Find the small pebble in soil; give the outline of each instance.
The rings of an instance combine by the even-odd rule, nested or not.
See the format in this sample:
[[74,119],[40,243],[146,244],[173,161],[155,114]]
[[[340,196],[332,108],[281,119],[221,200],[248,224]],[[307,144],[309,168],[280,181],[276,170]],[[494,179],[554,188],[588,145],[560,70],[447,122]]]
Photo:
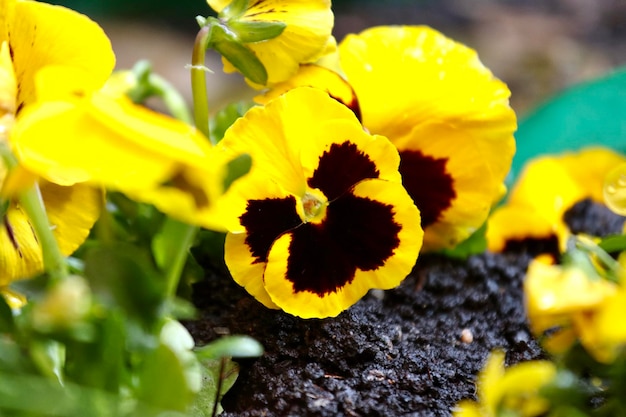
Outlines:
[[473,334],[471,330],[467,328],[466,328],[461,331],[460,339],[462,343],[468,344],[472,343],[474,338],[473,339]]

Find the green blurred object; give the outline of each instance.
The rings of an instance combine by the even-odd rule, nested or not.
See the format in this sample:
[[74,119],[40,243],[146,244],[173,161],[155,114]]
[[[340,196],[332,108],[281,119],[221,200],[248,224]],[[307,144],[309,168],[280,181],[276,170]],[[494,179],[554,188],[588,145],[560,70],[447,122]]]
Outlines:
[[189,27],[197,31],[197,25],[195,22],[195,16],[200,15],[206,16],[213,13],[206,2],[202,0],[179,0],[175,2],[162,0],[47,0],[48,3],[62,5],[87,15],[96,20],[104,18],[133,18],[145,20],[153,20],[157,19],[172,25],[178,25],[188,22]]
[[599,145],[611,148],[621,152],[626,152],[626,66],[604,77],[572,87],[541,106],[522,120],[516,133],[517,151],[513,163],[510,177],[511,181],[517,175],[528,160],[543,154],[560,153],[567,150],[577,150],[587,146]]

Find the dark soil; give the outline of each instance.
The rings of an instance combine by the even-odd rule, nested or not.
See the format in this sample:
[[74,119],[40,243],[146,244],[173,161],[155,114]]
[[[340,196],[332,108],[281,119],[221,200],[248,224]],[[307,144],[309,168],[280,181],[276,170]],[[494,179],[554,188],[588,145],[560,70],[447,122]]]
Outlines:
[[[303,320],[281,312],[267,309],[253,299],[225,274],[213,274],[194,288],[194,300],[201,311],[201,320],[187,324],[198,343],[207,342],[225,333],[250,335],[262,343],[267,351],[261,358],[242,361],[239,379],[222,401],[225,411],[223,417],[273,416],[450,416],[454,405],[461,399],[475,397],[475,378],[490,351],[498,348],[506,351],[508,364],[544,357],[543,353],[529,331],[524,312],[522,283],[532,249],[517,245],[518,253],[476,255],[462,261],[435,256],[421,256],[413,273],[395,290],[373,291],[351,308],[335,318],[320,320]],[[581,231],[604,224],[605,229],[592,231],[601,234],[620,233],[623,220],[597,205],[584,201],[570,211],[568,217]]]

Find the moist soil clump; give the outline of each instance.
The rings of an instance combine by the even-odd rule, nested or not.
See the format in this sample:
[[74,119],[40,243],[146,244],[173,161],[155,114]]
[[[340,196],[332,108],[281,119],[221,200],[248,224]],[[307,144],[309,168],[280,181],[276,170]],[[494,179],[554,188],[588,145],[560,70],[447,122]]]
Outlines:
[[[198,321],[186,323],[198,343],[205,343],[226,333],[250,335],[263,344],[266,353],[260,358],[240,361],[240,373],[236,383],[223,399],[224,417],[279,416],[450,416],[456,403],[463,398],[475,398],[475,380],[489,352],[497,348],[506,351],[507,364],[545,357],[528,329],[523,302],[523,279],[533,249],[518,244],[516,253],[493,254],[488,253],[472,256],[465,260],[455,260],[438,256],[421,256],[412,274],[396,289],[385,291],[374,290],[351,308],[335,318],[303,320],[280,311],[266,309],[239,287],[221,270],[208,271],[207,279],[195,285],[193,298],[202,315]],[[582,202],[569,211],[568,220],[583,229],[587,222],[595,228],[600,220],[607,227],[599,234],[619,233],[624,220],[590,202]],[[587,216],[596,216],[599,221],[585,222]]]

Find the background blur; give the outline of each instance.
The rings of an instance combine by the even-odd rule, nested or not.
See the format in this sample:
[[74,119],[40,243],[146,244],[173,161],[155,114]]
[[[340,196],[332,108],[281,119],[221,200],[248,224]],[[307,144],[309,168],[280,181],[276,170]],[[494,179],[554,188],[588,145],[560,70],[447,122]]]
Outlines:
[[[500,78],[509,84],[512,94],[511,104],[521,115],[555,92],[575,83],[601,75],[618,66],[626,64],[626,0],[333,0],[333,8],[336,16],[335,35],[340,41],[346,33],[359,31],[373,25],[402,24],[426,24],[477,50],[482,61]],[[118,59],[118,68],[128,68],[140,59],[149,59],[157,72],[172,82],[189,98],[190,92],[187,70],[197,26],[195,16],[212,14],[204,0],[53,0],[49,3],[63,4],[88,15],[101,24],[111,39]],[[214,105],[250,95],[238,75],[223,75],[219,59],[212,55],[208,64],[216,73],[209,77],[210,94]]]

